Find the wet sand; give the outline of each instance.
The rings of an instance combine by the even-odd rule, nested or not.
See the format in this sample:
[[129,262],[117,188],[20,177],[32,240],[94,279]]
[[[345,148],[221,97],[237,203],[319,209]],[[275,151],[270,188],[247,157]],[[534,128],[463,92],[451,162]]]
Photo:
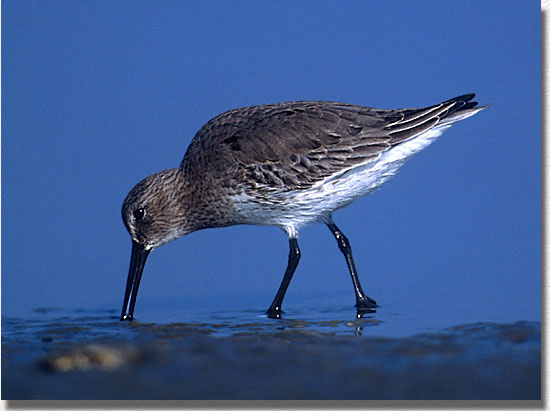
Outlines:
[[[482,323],[454,326],[439,331],[403,337],[385,337],[368,335],[368,319],[345,323],[336,321],[312,324],[301,321],[287,321],[273,324],[272,320],[230,325],[173,323],[163,324],[121,323],[115,319],[90,316],[79,318],[59,318],[55,321],[29,323],[20,319],[2,319],[2,400],[46,399],[91,399],[270,400],[368,400],[539,400],[541,396],[541,323],[523,321],[506,324]],[[344,326],[350,333],[340,332]]]

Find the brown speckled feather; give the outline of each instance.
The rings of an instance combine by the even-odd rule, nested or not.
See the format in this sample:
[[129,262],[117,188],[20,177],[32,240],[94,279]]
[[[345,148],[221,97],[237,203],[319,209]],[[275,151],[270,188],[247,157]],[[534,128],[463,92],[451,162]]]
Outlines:
[[222,171],[234,178],[236,174],[242,176],[242,180],[254,184],[254,189],[280,190],[284,191],[309,188],[317,182],[343,170],[375,160],[384,152],[396,145],[420,134],[437,125],[443,119],[474,107],[477,103],[469,102],[475,95],[464,95],[427,108],[383,110],[342,103],[319,101],[302,101],[262,105],[235,109],[219,115],[208,122],[200,129],[191,143],[180,167],[193,174],[194,162],[200,161],[202,173],[207,168],[218,175]]

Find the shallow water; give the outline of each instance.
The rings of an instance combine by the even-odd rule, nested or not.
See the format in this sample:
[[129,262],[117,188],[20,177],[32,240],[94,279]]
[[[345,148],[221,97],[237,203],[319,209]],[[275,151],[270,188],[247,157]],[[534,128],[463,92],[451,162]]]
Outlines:
[[[510,323],[520,320],[529,320],[540,321],[540,316],[535,318],[520,318],[493,304],[488,304],[484,307],[454,306],[436,294],[418,299],[409,297],[412,301],[403,301],[390,293],[376,296],[380,305],[376,312],[365,316],[357,321],[352,292],[342,292],[308,295],[291,292],[285,297],[283,319],[274,321],[266,317],[265,313],[274,295],[249,294],[205,296],[166,297],[156,299],[139,296],[134,317],[140,323],[170,324],[175,323],[193,324],[208,330],[217,336],[227,336],[246,328],[253,324],[256,331],[268,331],[300,327],[315,331],[343,335],[354,335],[359,331],[366,336],[403,337],[425,332],[436,332],[453,325],[480,322]],[[116,301],[108,308],[101,309],[93,308],[66,310],[54,307],[34,310],[21,314],[20,318],[34,318],[43,321],[48,321],[65,316],[77,319],[81,316],[95,315],[108,321],[119,319],[122,296],[120,301]]]
[[2,322],[2,399],[540,399],[540,323],[531,321],[504,323],[479,322],[439,327],[426,320],[423,327],[408,316],[385,309],[361,319],[355,318],[352,306],[329,304],[322,310],[314,311],[307,301],[288,309],[285,320],[270,320],[258,309],[232,307],[226,310],[196,301],[196,309],[176,310],[168,300],[165,304],[146,304],[135,322],[120,322],[118,310],[66,310],[42,307],[23,317],[3,317]]

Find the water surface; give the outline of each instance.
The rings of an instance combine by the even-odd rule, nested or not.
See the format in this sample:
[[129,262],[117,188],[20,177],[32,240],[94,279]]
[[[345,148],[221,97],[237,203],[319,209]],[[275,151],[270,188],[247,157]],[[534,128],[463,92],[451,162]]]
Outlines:
[[357,319],[351,306],[330,303],[315,312],[307,301],[288,309],[284,320],[270,320],[254,306],[238,307],[238,302],[225,309],[195,300],[196,308],[177,309],[167,300],[166,306],[146,301],[135,322],[121,322],[116,309],[90,309],[67,310],[52,307],[35,309],[30,315],[2,318],[2,399],[508,399],[540,399],[541,385],[540,322],[532,321],[462,323],[437,327],[436,322],[414,320],[414,315],[400,314],[389,309]]

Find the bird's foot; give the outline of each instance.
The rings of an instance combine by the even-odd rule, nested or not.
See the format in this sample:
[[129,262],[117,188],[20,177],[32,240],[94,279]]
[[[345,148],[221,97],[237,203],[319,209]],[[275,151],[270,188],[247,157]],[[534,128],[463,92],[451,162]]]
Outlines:
[[376,301],[372,299],[367,296],[363,296],[363,297],[357,299],[356,303],[356,307],[359,308],[374,308],[378,307]]
[[357,310],[357,317],[358,319],[363,318],[364,315],[369,314],[376,312],[375,308],[378,307],[376,301],[366,296],[362,298],[357,300],[356,306]]
[[268,317],[268,318],[277,319],[281,319],[282,317],[282,311],[280,307],[270,307],[267,311],[266,313]]

